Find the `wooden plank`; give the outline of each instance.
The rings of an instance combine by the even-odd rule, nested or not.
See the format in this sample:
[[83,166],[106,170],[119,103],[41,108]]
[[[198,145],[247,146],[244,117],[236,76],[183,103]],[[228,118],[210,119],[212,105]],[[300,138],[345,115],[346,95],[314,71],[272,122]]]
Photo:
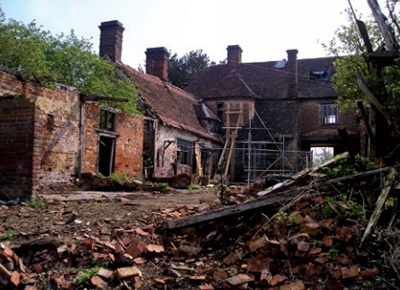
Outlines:
[[316,172],[321,168],[329,165],[333,163],[337,160],[348,155],[348,152],[343,152],[345,153],[338,154],[334,156],[334,157],[315,167],[311,169],[312,168],[307,168],[299,172],[292,176],[291,177],[291,178],[284,181],[276,184],[268,188],[263,191],[261,191],[256,195],[260,196],[264,196],[268,194],[274,193],[285,190],[290,187],[297,183],[301,180],[306,176],[310,174],[312,174]]
[[363,236],[360,244],[362,244],[364,241],[369,235],[373,227],[374,227],[378,220],[382,212],[382,209],[384,205],[389,194],[391,188],[395,180],[396,174],[397,176],[397,171],[393,168],[392,168],[389,173],[386,180],[383,188],[381,194],[377,200],[375,209],[372,215],[371,216]]
[[300,189],[295,189],[279,194],[274,195],[270,195],[242,204],[226,207],[212,211],[204,213],[186,217],[176,220],[170,220],[166,222],[168,229],[177,229],[202,223],[222,219],[225,217],[232,217],[249,213],[249,212],[259,210],[265,207],[289,200],[293,199],[299,192]]

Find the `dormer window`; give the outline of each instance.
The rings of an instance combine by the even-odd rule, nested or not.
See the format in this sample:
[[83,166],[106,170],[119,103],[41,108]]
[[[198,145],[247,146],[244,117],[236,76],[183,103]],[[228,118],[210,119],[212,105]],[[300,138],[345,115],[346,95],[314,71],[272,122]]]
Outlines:
[[329,81],[329,75],[328,70],[309,70],[309,80],[312,81],[318,81],[325,82]]

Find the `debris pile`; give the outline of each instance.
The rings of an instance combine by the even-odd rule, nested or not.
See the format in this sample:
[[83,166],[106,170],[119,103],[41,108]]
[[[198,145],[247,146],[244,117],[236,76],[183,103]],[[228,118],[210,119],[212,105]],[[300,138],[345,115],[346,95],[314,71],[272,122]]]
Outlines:
[[[34,210],[25,205],[3,206],[0,218],[7,221],[4,227],[0,227],[0,273],[0,285],[5,289],[167,289],[266,289],[277,290],[296,289],[395,289],[400,281],[399,267],[400,247],[396,202],[397,188],[397,166],[380,168],[333,178],[321,173],[318,169],[309,169],[264,189],[259,182],[249,187],[229,187],[223,200],[229,200],[232,205],[226,206],[215,196],[206,198],[199,195],[198,204],[181,204],[171,208],[161,208],[139,213],[138,200],[122,196],[115,200],[104,199],[82,203],[48,201],[46,209]],[[6,241],[5,236],[10,234],[8,226],[14,219],[19,239]],[[35,215],[44,217],[27,227],[28,219]],[[114,207],[117,214],[108,217],[107,211]],[[93,219],[88,219],[87,212],[93,212]]]

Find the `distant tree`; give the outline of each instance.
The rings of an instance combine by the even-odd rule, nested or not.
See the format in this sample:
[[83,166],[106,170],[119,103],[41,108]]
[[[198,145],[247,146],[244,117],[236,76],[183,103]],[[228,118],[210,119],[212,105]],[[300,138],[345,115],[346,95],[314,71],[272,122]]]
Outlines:
[[109,102],[108,105],[115,107],[126,113],[137,113],[137,99],[136,86],[128,79],[119,78],[116,74],[115,67],[107,61],[95,54],[92,49],[92,43],[87,39],[77,37],[72,29],[70,34],[53,36],[49,31],[45,31],[33,21],[27,25],[12,19],[6,20],[4,12],[0,9],[0,64],[17,74],[36,79],[41,85],[53,88],[55,82],[75,87],[83,94],[95,94],[104,96],[126,98],[130,101],[126,103]]
[[332,158],[333,156],[333,148],[331,147],[316,147],[312,149],[312,162],[313,166],[315,166],[319,165]]
[[216,64],[213,62],[211,62],[209,56],[200,49],[199,50],[191,51],[180,58],[178,56],[176,53],[170,56],[169,61],[169,68],[168,72],[169,78],[169,82],[178,87],[183,88],[187,86],[190,77],[201,70],[205,69],[210,66]]

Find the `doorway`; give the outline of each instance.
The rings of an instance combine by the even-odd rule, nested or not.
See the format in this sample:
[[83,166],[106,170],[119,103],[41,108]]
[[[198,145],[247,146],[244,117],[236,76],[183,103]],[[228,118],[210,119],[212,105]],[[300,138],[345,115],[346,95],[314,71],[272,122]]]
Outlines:
[[101,135],[99,137],[99,143],[98,164],[98,173],[102,174],[104,176],[110,176],[112,173],[114,169],[114,158],[115,142],[115,138],[107,136]]

